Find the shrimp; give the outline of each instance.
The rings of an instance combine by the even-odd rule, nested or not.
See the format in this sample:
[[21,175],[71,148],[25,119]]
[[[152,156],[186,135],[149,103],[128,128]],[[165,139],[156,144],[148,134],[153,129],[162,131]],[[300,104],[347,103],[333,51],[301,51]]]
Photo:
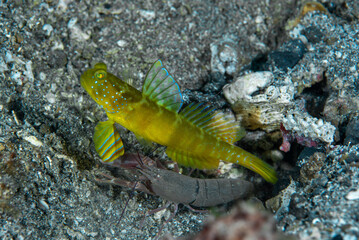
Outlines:
[[169,222],[175,215],[178,208],[178,204],[182,204],[191,210],[196,211],[202,211],[193,209],[192,207],[210,207],[226,203],[238,199],[248,198],[252,193],[254,188],[252,183],[241,179],[201,179],[188,176],[172,171],[157,167],[155,162],[148,157],[144,157],[136,154],[126,154],[111,163],[111,167],[128,169],[137,172],[140,176],[139,181],[135,182],[128,181],[105,174],[100,175],[106,179],[97,179],[97,182],[108,183],[134,189],[140,191],[166,199],[170,202],[163,207],[149,212],[146,216],[167,208],[171,202],[175,203],[175,211],[167,221],[162,226],[158,234],[159,235],[165,224]]

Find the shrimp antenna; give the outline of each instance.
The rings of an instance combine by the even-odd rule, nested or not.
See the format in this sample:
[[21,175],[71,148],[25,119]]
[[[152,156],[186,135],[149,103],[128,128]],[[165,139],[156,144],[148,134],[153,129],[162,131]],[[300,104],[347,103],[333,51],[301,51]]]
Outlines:
[[156,151],[158,151],[156,150],[160,148],[160,146],[157,146],[151,153],[150,155],[149,153],[149,157],[154,157],[155,150]]
[[[165,168],[161,162],[156,158],[155,160],[156,166],[157,167],[163,169]],[[157,146],[151,153],[150,155],[149,153],[149,157],[152,156],[150,157],[154,157],[155,150],[156,152],[160,147],[161,146]]]
[[129,200],[133,198],[135,189],[138,183],[139,182],[135,182],[135,183],[132,189],[130,190],[132,190],[129,194],[129,196],[122,211],[119,219],[118,224],[120,223],[124,215],[126,209],[129,202]]
[[142,168],[144,165],[144,163],[142,159],[140,154],[138,153],[140,152],[137,152],[137,156],[138,158],[136,160],[139,164]]

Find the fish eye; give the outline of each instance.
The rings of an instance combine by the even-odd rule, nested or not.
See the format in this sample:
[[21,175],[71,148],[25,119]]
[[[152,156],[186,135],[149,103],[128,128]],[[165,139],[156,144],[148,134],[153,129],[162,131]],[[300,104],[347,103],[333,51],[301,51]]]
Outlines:
[[95,76],[98,80],[102,80],[105,79],[107,75],[106,71],[102,70],[97,70],[99,71],[96,71],[94,75],[95,75]]

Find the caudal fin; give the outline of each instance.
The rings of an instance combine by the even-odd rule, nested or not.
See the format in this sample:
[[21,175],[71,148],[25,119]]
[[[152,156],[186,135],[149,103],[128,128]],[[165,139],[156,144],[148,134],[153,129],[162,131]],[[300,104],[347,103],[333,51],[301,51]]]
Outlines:
[[235,163],[243,166],[259,174],[267,181],[274,184],[277,182],[278,178],[276,173],[273,167],[259,158],[249,153],[238,147],[236,147],[240,152],[240,156],[239,158],[230,160],[229,162]]

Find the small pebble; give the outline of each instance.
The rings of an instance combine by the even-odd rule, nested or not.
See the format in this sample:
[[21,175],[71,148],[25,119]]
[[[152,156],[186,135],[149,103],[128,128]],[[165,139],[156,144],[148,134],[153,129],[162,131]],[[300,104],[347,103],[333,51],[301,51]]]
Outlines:
[[347,194],[346,197],[348,200],[359,200],[359,189],[355,190],[357,191],[352,191]]
[[44,144],[42,142],[38,140],[35,136],[24,136],[23,138],[31,144],[37,147],[40,147]]
[[42,29],[47,33],[44,33],[48,36],[50,36],[53,30],[53,27],[49,24],[44,24],[43,28]]
[[124,47],[128,45],[128,43],[124,40],[119,40],[118,42],[117,40],[117,45],[120,47]]
[[48,210],[49,209],[49,205],[42,199],[38,202],[40,203],[40,207],[45,210]]
[[154,11],[146,10],[140,10],[139,12],[141,16],[147,20],[148,21],[153,20],[156,16],[156,15]]

